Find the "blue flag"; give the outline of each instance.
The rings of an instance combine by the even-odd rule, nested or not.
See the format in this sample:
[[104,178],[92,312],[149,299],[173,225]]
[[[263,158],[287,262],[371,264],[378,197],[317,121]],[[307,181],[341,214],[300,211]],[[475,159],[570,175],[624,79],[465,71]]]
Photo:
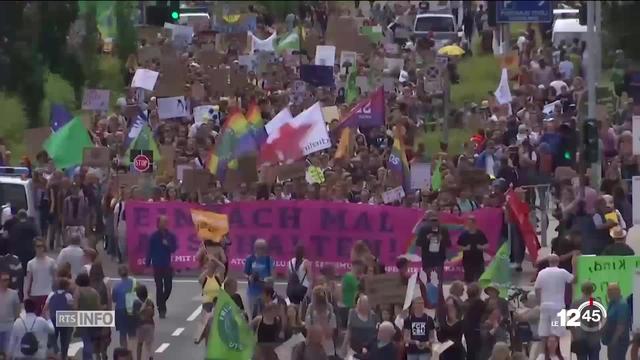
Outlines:
[[53,133],[57,131],[69,122],[73,117],[62,104],[52,104],[51,106],[50,125],[51,129],[52,127]]
[[141,131],[143,127],[148,123],[148,119],[144,112],[140,111],[138,115],[134,121],[124,142],[124,146],[128,148],[129,145],[137,138]]

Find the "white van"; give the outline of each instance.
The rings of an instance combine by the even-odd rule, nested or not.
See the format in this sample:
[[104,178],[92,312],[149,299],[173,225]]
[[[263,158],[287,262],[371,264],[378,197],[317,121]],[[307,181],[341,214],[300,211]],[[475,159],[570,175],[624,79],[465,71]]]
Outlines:
[[448,43],[454,42],[458,40],[458,33],[456,27],[456,21],[454,17],[451,13],[426,13],[416,15],[412,33],[417,37],[425,37],[433,33],[434,48],[438,49],[444,46]]
[[582,41],[586,41],[587,37],[587,26],[579,24],[579,19],[575,18],[568,18],[564,19],[558,19],[554,22],[552,32],[552,44],[557,45],[563,40],[567,43],[571,43],[576,37]]
[[12,206],[18,209],[23,209],[27,211],[29,217],[37,218],[36,202],[32,179],[29,176],[29,169],[22,167],[0,167],[0,206],[2,206],[2,224],[6,219],[6,214]]

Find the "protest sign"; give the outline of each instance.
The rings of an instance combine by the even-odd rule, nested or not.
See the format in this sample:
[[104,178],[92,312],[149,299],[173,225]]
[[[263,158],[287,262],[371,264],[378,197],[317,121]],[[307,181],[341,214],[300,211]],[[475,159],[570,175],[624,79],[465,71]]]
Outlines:
[[385,69],[391,71],[392,73],[396,73],[401,71],[404,67],[404,59],[400,58],[393,58],[385,57],[384,60],[384,65]]
[[134,75],[131,85],[132,88],[142,88],[146,90],[153,91],[155,85],[158,78],[159,73],[158,72],[146,69],[137,69]]
[[252,14],[237,14],[239,15],[228,16],[216,15],[213,20],[212,30],[218,33],[230,34],[233,33],[246,33],[250,31],[252,32],[256,32],[256,15]]
[[397,187],[392,189],[384,192],[382,195],[383,202],[386,204],[390,204],[401,200],[405,197],[405,193],[401,185]]
[[84,91],[82,103],[82,110],[98,111],[107,111],[109,108],[110,90],[94,89],[85,89]]
[[24,132],[24,143],[26,146],[26,151],[29,157],[33,162],[36,158],[37,154],[43,151],[43,145],[46,139],[50,136],[51,132],[51,127],[39,127],[41,128],[25,129]]
[[365,277],[365,292],[367,295],[372,306],[383,305],[392,305],[403,304],[407,290],[407,284],[404,284],[402,279],[399,273],[385,273],[387,274],[375,275],[370,275]]
[[194,35],[194,31],[193,27],[189,26],[169,23],[165,23],[163,27],[172,30],[172,40],[175,45],[181,47],[185,45],[190,44],[193,36]]
[[148,62],[152,61],[152,60],[161,58],[161,51],[160,47],[156,46],[146,46],[137,49],[137,54],[138,62],[145,66],[149,66]]
[[316,49],[315,58],[315,62],[314,60],[315,65],[329,66],[333,67],[335,63],[336,47],[327,45],[318,45]]
[[326,123],[330,123],[335,120],[340,120],[340,116],[339,111],[337,106],[327,106],[329,107],[324,107],[322,108],[322,112],[323,118]]
[[607,288],[609,283],[616,282],[620,287],[623,299],[626,299],[634,290],[633,280],[636,270],[640,269],[640,256],[578,256],[576,267],[576,272],[577,282],[574,288],[574,294],[575,298],[581,297],[581,286],[584,282],[589,281],[593,283],[595,288],[593,298],[606,306],[608,302],[607,295]]
[[191,209],[191,216],[197,230],[198,237],[202,240],[212,240],[218,243],[229,231],[229,227],[228,216],[225,214],[220,214],[210,211]]
[[208,190],[212,175],[206,170],[200,169],[187,168],[183,170],[182,177],[182,184],[185,190],[189,192],[195,192],[199,191],[204,192]]
[[275,32],[265,39],[261,39],[256,36],[251,32],[247,32],[249,37],[251,46],[250,49],[250,54],[254,54],[257,52],[275,52],[275,43],[277,36]]
[[427,163],[416,163],[411,163],[410,170],[411,175],[410,178],[411,188],[416,189],[429,190],[431,186],[431,164]]
[[302,64],[300,67],[300,79],[316,87],[325,86],[331,87],[335,84],[333,72],[333,66],[326,66],[306,64]]
[[237,159],[238,165],[238,170],[240,177],[241,181],[248,184],[254,183],[258,181],[257,166],[257,156],[244,156]]
[[400,48],[398,44],[394,43],[386,43],[384,44],[383,45],[385,54],[390,55],[398,55],[400,51]]
[[176,97],[158,98],[157,101],[158,115],[160,119],[167,119],[189,117],[189,110],[186,102],[184,96],[178,96]]
[[350,70],[351,69],[356,69],[357,67],[357,53],[352,51],[342,51],[340,54],[340,62],[341,74],[347,74]]
[[191,95],[194,100],[200,101],[204,100],[204,99],[206,95],[205,91],[204,86],[201,82],[196,82],[191,85]]
[[99,168],[108,167],[111,163],[111,157],[110,150],[106,147],[92,147],[88,148],[84,148],[83,153],[83,160],[82,164],[86,166]]
[[155,45],[159,43],[161,39],[166,38],[171,38],[172,33],[171,29],[159,27],[160,26],[139,26],[135,28],[137,36],[139,41],[143,41],[148,45]]
[[414,224],[424,215],[421,210],[394,207],[314,201],[259,201],[239,202],[207,208],[183,202],[150,202],[128,201],[126,206],[127,218],[127,237],[130,267],[134,273],[144,272],[144,260],[147,254],[149,237],[156,229],[156,219],[161,214],[167,215],[169,221],[168,228],[178,239],[177,250],[172,257],[173,268],[177,271],[196,268],[195,254],[201,245],[191,215],[192,208],[227,214],[229,221],[229,236],[231,243],[228,252],[230,268],[241,271],[246,255],[250,253],[255,240],[259,238],[266,239],[277,269],[286,270],[286,264],[293,256],[296,244],[302,244],[318,268],[328,263],[335,264],[338,269],[345,269],[350,262],[350,249],[357,240],[364,239],[373,253],[382,263],[394,264],[398,255],[402,252],[396,239],[409,239]]
[[201,50],[196,53],[196,57],[198,60],[200,65],[205,68],[214,67],[219,65],[223,63],[225,55],[219,52],[214,49],[210,50]]
[[362,93],[363,94],[367,94],[370,92],[371,88],[369,79],[365,76],[357,76],[356,79],[356,84],[357,88],[359,88]]
[[213,119],[214,113],[218,111],[216,110],[217,106],[211,105],[201,105],[193,109],[193,114],[194,120],[196,124],[202,124],[207,122]]
[[239,65],[240,65],[245,67],[247,71],[251,71],[255,72],[258,66],[256,54],[252,54],[250,55],[240,55],[238,58]]

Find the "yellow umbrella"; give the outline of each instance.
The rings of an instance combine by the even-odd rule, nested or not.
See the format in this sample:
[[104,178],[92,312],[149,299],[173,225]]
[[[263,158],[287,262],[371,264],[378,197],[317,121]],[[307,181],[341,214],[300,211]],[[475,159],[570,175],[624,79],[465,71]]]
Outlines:
[[462,48],[456,45],[447,45],[449,46],[445,46],[438,50],[438,54],[442,55],[453,56],[460,56],[464,54],[465,52]]

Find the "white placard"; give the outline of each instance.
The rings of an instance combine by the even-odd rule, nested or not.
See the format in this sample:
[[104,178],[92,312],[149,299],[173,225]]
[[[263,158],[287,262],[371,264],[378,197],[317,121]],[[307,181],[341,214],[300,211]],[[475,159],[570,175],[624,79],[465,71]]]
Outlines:
[[409,279],[407,289],[403,306],[403,310],[405,310],[409,309],[414,298],[415,289],[416,289],[418,273],[413,273]]
[[356,85],[362,92],[362,94],[368,94],[371,89],[368,77],[364,76],[359,76],[357,77],[356,78]]
[[82,110],[101,111],[107,111],[109,108],[110,90],[94,89],[85,89],[84,91],[82,103]]
[[410,178],[411,188],[414,189],[428,190],[431,185],[431,164],[427,163],[412,163],[410,166]]
[[389,93],[395,91],[395,83],[396,79],[392,77],[384,77],[382,81],[383,83],[383,85],[384,91]]
[[265,52],[274,52],[275,50],[274,44],[277,37],[277,35],[275,32],[266,39],[261,39],[257,37],[251,32],[249,30],[248,34],[251,40],[251,50],[250,54],[255,54],[256,51]]
[[194,30],[192,26],[181,25],[169,23],[165,23],[163,28],[172,29],[172,40],[176,40],[176,38],[184,39],[184,38],[188,39],[189,44],[194,34]]
[[385,57],[384,60],[384,67],[386,70],[390,70],[392,72],[399,71],[403,70],[404,66],[404,59],[400,58],[391,58]]
[[194,120],[196,124],[200,125],[209,121],[212,120],[213,113],[217,111],[216,106],[212,105],[201,105],[193,109],[193,114]]
[[132,80],[131,87],[134,88],[141,88],[146,90],[153,91],[155,85],[157,81],[159,73],[148,69],[137,69]]
[[257,68],[257,60],[256,56],[252,54],[253,55],[240,55],[238,58],[239,65],[247,67],[247,71],[250,72],[252,71],[255,72]]
[[316,50],[315,61],[315,65],[330,66],[335,66],[336,47],[329,45],[317,45]]
[[166,119],[188,117],[189,113],[188,105],[185,100],[184,96],[179,96],[173,97],[158,98],[157,103],[158,113],[159,119]]
[[305,337],[299,333],[294,335],[293,335],[286,341],[274,349],[278,359],[281,360],[291,360],[292,356],[292,352],[295,346],[300,343],[305,341]]
[[640,224],[640,176],[632,176],[632,208],[633,224],[636,225]]
[[633,306],[634,312],[633,310],[632,328],[633,333],[640,333],[640,311],[636,309],[640,309],[640,270],[636,270],[633,281],[634,287],[633,294],[634,294],[632,307]]
[[392,203],[396,201],[402,200],[405,196],[405,193],[402,187],[403,186],[399,186],[395,188],[387,191],[382,194],[383,202],[386,204]]
[[633,145],[633,154],[636,155],[640,155],[640,116],[636,115],[632,116],[632,125]]
[[[357,68],[357,53],[353,51],[341,51],[340,56],[340,62],[341,74],[347,74],[348,69],[350,71]],[[345,63],[350,63],[350,65],[345,67]]]

